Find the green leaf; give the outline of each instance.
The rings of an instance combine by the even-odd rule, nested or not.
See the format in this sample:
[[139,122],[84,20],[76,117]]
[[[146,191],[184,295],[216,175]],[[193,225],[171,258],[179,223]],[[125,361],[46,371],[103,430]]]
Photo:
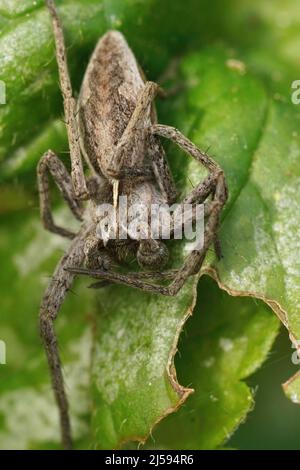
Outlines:
[[205,276],[200,280],[198,292],[198,301],[192,317],[187,323],[179,345],[180,354],[175,362],[179,381],[193,387],[195,392],[176,414],[171,415],[163,421],[147,444],[156,448],[177,449],[215,449],[228,439],[254,405],[254,394],[242,380],[246,378],[256,370],[265,359],[278,332],[279,322],[268,307],[263,303],[244,298],[235,299],[219,289],[213,280]]
[[[1,216],[1,227],[5,222],[5,229],[1,228],[0,245],[0,256],[3,261],[0,275],[1,295],[1,340],[6,343],[6,365],[1,365],[0,394],[0,445],[2,449],[17,449],[60,446],[58,414],[50,384],[47,364],[38,329],[38,313],[41,296],[57,261],[66,247],[66,241],[45,232],[41,226],[39,219],[30,212]],[[56,325],[60,342],[65,374],[71,406],[73,428],[76,440],[89,434],[89,425],[87,417],[90,410],[88,389],[90,381],[90,356],[92,344],[91,325],[94,311],[93,296],[84,286],[76,284],[66,300]],[[60,219],[69,220],[67,212],[60,210],[55,215]],[[79,297],[81,306],[78,308]]]
[[[225,170],[229,187],[230,198],[224,214],[220,234],[224,257],[218,264],[211,259],[207,271],[213,274],[224,288],[234,294],[251,295],[267,301],[297,338],[300,333],[299,308],[299,265],[297,256],[299,240],[299,193],[298,189],[300,172],[298,161],[300,153],[300,140],[299,127],[300,113],[297,107],[273,100],[267,96],[259,84],[246,73],[234,68],[224,52],[211,50],[189,57],[182,66],[183,77],[191,83],[184,98],[184,113],[169,112],[169,116],[176,116],[172,121],[182,129],[186,124],[186,114],[200,117],[190,124],[189,136],[202,148],[210,147],[210,152]],[[202,173],[191,159],[187,162],[186,172],[194,185]],[[191,80],[198,76],[198,83]]]
[[93,418],[94,440],[96,448],[108,449],[120,447],[121,443],[130,440],[145,441],[154,425],[168,414],[176,410],[187,398],[192,390],[180,386],[177,381],[173,361],[179,334],[186,319],[192,312],[195,301],[195,282],[189,281],[179,295],[174,299],[145,294],[127,287],[115,286],[105,290],[99,299],[99,309],[102,313],[97,330],[92,381],[94,402]]
[[225,20],[225,37],[240,51],[251,68],[256,74],[260,74],[268,84],[268,86],[284,99],[290,102],[291,82],[298,78],[299,71],[300,23],[299,4],[297,0],[277,0],[273,2],[262,0],[255,2],[248,0],[241,2],[237,0],[231,0],[229,7],[229,13]]
[[44,5],[44,0],[23,0],[22,3],[17,0],[2,0],[0,8],[0,15],[6,18],[11,20],[17,18],[22,15],[30,13]]
[[68,147],[65,124],[60,120],[54,120],[48,125],[34,138],[25,146],[22,146],[17,149],[11,154],[10,158],[4,161],[1,167],[1,174],[3,179],[7,181],[20,176],[24,182],[26,180],[26,186],[34,185],[36,180],[36,174],[32,171],[36,166],[39,160],[47,148],[54,148],[59,149],[59,152],[63,154],[68,152]]
[[[184,113],[177,113],[173,123],[182,128],[187,123],[186,115],[200,116],[190,126],[189,136],[202,148],[210,147],[212,153],[226,172],[231,196],[224,214],[220,235],[224,257],[218,264],[211,259],[205,270],[213,276],[222,288],[234,295],[247,295],[262,299],[269,304],[289,331],[291,339],[296,343],[300,335],[299,299],[300,295],[299,232],[299,194],[300,168],[298,163],[300,155],[300,136],[299,131],[300,113],[297,107],[267,97],[260,88],[248,82],[247,74],[240,76],[238,84],[230,86],[226,79],[233,73],[240,75],[239,69],[228,71],[228,60],[224,54],[220,61],[221,51],[209,51],[199,56],[195,55],[185,61],[182,68],[184,78],[192,83],[185,98],[181,98],[184,103],[174,105],[174,110],[184,109]],[[299,374],[285,385],[286,393],[296,401],[295,388],[299,388]],[[185,170],[194,184],[199,178],[199,172],[192,161]],[[253,96],[247,103],[243,97]],[[219,82],[214,79],[217,75]],[[170,117],[176,115],[171,112]]]

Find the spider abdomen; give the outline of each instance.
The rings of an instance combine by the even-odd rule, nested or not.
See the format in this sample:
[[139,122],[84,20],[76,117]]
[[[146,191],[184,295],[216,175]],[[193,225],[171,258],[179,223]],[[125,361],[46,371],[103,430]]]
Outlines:
[[[86,158],[96,172],[100,173],[109,178],[105,170],[110,167],[114,156],[114,150],[122,135],[136,106],[138,97],[145,86],[136,60],[123,35],[117,31],[109,31],[99,41],[92,55],[85,74],[81,89],[78,105],[78,117],[80,128],[81,147]],[[145,142],[140,132],[138,132],[132,144],[132,151],[127,159],[126,166],[131,167],[142,164],[145,156]],[[149,108],[149,115],[145,120],[145,127],[149,127],[151,123],[150,112]]]

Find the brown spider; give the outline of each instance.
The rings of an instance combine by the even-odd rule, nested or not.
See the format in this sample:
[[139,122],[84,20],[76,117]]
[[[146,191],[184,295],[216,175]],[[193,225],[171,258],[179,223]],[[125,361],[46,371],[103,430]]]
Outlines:
[[[68,250],[59,262],[42,300],[40,310],[40,330],[47,356],[55,395],[59,410],[63,445],[71,449],[71,435],[69,413],[56,337],[53,323],[76,274],[84,274],[103,280],[94,287],[99,287],[112,282],[123,284],[149,292],[172,296],[176,295],[188,277],[199,271],[211,242],[219,252],[216,235],[221,211],[228,197],[223,171],[207,154],[201,151],[175,128],[157,123],[153,100],[160,88],[154,83],[144,81],[135,58],[122,34],[116,31],[109,31],[99,41],[89,62],[82,85],[78,102],[74,99],[68,70],[66,52],[62,27],[53,0],[45,0],[51,15],[55,40],[57,61],[70,149],[71,176],[61,161],[50,149],[41,159],[37,169],[42,221],[46,229],[72,240]],[[115,202],[118,195],[127,195],[129,205],[141,200],[145,203],[172,203],[176,197],[176,189],[158,136],[167,137],[209,170],[209,175],[201,182],[183,199],[182,204],[201,204],[211,196],[206,212],[207,219],[205,227],[203,247],[188,254],[182,266],[177,270],[161,272],[168,257],[167,248],[161,240],[110,240],[107,245],[96,235],[97,219],[97,207],[104,202]],[[81,228],[75,233],[56,225],[52,216],[49,191],[49,172],[75,217],[81,222]],[[111,270],[114,260],[121,261],[133,253],[140,266],[152,271],[123,274]],[[83,170],[82,154],[90,168],[91,176],[86,180]],[[169,286],[146,282],[150,280],[171,279]],[[88,201],[84,206],[82,200]]]

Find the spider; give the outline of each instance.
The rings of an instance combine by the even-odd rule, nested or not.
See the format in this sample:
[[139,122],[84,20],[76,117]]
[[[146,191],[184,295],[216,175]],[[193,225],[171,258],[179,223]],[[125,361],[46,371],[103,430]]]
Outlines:
[[[93,287],[101,287],[109,283],[120,283],[152,293],[175,296],[188,278],[199,271],[211,242],[219,254],[217,235],[220,213],[227,199],[227,192],[225,178],[222,170],[215,161],[199,149],[178,130],[170,126],[158,124],[153,102],[160,89],[157,84],[145,80],[133,54],[122,34],[117,31],[108,31],[98,42],[87,67],[78,100],[74,98],[68,70],[66,50],[62,26],[53,0],[46,0],[52,21],[56,50],[56,56],[70,151],[71,176],[62,162],[53,151],[48,150],[39,161],[37,170],[41,217],[44,227],[51,232],[71,239],[70,246],[58,264],[41,302],[39,319],[41,335],[47,356],[55,397],[58,405],[63,446],[68,449],[72,446],[70,421],[61,365],[54,325],[54,321],[76,274],[88,275],[101,280]],[[211,197],[207,206],[203,245],[201,249],[189,252],[179,270],[161,271],[168,258],[167,246],[160,239],[128,240],[110,240],[107,244],[96,235],[97,209],[104,202],[115,202],[118,195],[127,195],[129,205],[137,201],[163,203],[172,203],[176,198],[176,188],[161,144],[158,136],[173,140],[178,146],[208,170],[208,176],[201,182],[182,200],[182,204],[199,204]],[[49,186],[49,175],[51,175],[73,214],[81,223],[77,233],[56,225],[52,215]],[[145,271],[134,273],[122,274],[112,269],[114,261],[120,262],[132,255],[136,257],[138,263]],[[90,170],[89,178],[83,173],[83,156]],[[161,285],[149,281],[167,280],[171,280],[170,285]]]

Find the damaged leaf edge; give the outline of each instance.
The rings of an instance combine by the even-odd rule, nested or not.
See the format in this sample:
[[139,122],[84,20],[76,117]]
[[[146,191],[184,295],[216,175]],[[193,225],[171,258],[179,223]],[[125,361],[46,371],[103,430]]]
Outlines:
[[157,419],[150,428],[146,435],[142,436],[130,436],[119,442],[114,450],[117,450],[127,443],[132,442],[138,442],[139,447],[145,444],[147,440],[151,437],[154,429],[160,422],[170,414],[175,413],[184,403],[190,395],[194,393],[194,389],[183,386],[179,384],[174,363],[174,359],[178,349],[178,344],[180,336],[187,321],[192,316],[197,300],[197,290],[198,282],[202,274],[200,273],[194,276],[194,280],[192,286],[192,300],[190,305],[186,310],[182,318],[177,327],[172,346],[171,348],[166,366],[166,374],[170,384],[174,391],[177,395],[178,399],[176,404],[166,409]]

